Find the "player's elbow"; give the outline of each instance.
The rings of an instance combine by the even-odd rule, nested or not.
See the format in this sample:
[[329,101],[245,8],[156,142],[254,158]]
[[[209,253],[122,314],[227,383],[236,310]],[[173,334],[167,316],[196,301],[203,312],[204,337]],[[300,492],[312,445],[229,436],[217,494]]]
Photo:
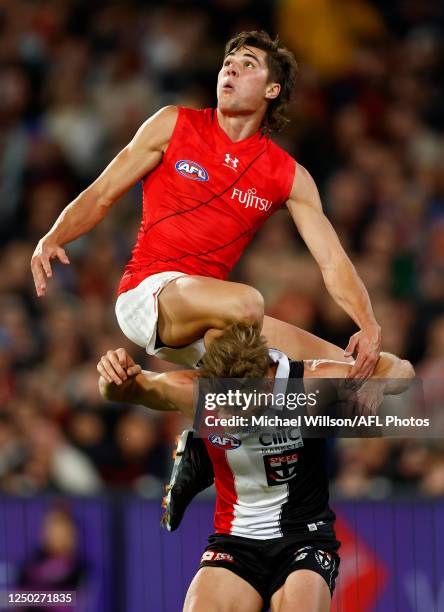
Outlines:
[[385,371],[381,372],[380,377],[386,379],[384,390],[384,394],[393,395],[397,395],[402,393],[408,389],[410,385],[410,381],[415,377],[415,371],[411,363],[407,360],[401,359],[389,354],[382,353],[381,358],[393,361]]
[[400,373],[399,378],[412,379],[415,377],[415,371],[413,365],[407,360],[401,360],[400,365]]
[[401,379],[410,380],[415,377],[415,371],[412,365],[408,360],[399,358],[392,355],[388,354],[388,358],[393,360],[392,366],[389,370],[387,377],[397,379]]
[[[98,209],[106,214],[106,213],[116,200],[115,189],[113,185],[113,181],[109,177],[101,176],[96,181],[86,188],[82,195],[85,198]],[[122,155],[122,151],[121,153],[118,155]]]
[[261,326],[263,321],[264,313],[264,300],[259,291],[251,287],[244,286],[243,290],[242,290],[227,314],[229,315],[229,319],[228,323],[244,323],[248,325]]

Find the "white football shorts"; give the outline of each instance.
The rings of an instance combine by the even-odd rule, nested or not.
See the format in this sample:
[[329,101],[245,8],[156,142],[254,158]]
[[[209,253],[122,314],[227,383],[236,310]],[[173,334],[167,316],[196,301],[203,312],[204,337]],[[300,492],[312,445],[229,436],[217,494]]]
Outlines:
[[176,348],[160,346],[156,349],[158,310],[158,297],[163,288],[174,279],[187,275],[181,272],[169,271],[152,275],[143,280],[138,286],[123,293],[117,299],[115,310],[119,326],[126,337],[137,345],[145,349],[148,354],[172,362],[189,367],[195,367],[204,355],[205,349],[203,338],[185,347]]

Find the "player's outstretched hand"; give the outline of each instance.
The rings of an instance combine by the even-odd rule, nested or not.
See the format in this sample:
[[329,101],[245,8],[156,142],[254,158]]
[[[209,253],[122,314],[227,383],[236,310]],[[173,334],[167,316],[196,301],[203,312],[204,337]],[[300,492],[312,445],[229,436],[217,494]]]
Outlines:
[[381,328],[377,325],[360,330],[351,337],[348,345],[344,353],[345,357],[357,355],[355,362],[349,374],[348,378],[357,378],[366,379],[371,376],[378,361],[381,347]]
[[107,383],[120,385],[127,380],[135,377],[142,371],[141,366],[135,363],[134,361],[124,348],[119,348],[117,349],[107,351],[106,355],[103,355],[97,365],[97,371]]
[[31,259],[31,268],[37,295],[39,297],[43,296],[46,292],[47,280],[52,277],[51,260],[58,259],[64,264],[69,264],[70,262],[63,248],[54,243],[49,243],[47,240],[41,239],[38,243]]

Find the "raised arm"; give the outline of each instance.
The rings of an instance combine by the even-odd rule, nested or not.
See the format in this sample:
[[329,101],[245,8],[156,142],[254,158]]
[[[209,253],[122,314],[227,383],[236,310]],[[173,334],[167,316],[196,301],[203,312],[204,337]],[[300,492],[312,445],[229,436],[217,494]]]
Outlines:
[[357,358],[350,372],[351,377],[367,378],[371,375],[378,360],[381,342],[381,330],[375,319],[368,293],[349,258],[345,252],[333,227],[323,212],[318,190],[313,179],[306,169],[298,165],[287,206],[300,234],[319,266],[327,289],[335,301],[344,309],[360,328],[360,331],[353,335],[346,349],[345,355],[350,356],[357,350]]
[[[349,376],[352,365],[348,363],[325,360],[304,361],[304,381],[306,392],[317,392],[321,390],[323,401],[314,409],[321,413],[329,408],[339,399],[350,413],[366,415],[376,415],[385,395],[396,395],[402,393],[409,387],[410,381],[415,375],[413,367],[407,360],[403,360],[392,354],[382,352],[371,378],[358,388],[351,386],[349,381],[344,380]],[[321,383],[320,379],[324,379]]]
[[168,145],[176,123],[178,112],[176,107],[170,106],[162,109],[145,122],[139,129],[133,139],[112,161],[97,179],[64,209],[48,233],[38,242],[31,261],[31,268],[38,297],[45,295],[47,279],[52,277],[51,260],[57,258],[63,263],[68,264],[69,260],[62,246],[87,233],[105,217],[114,203],[134,184],[158,165]]
[[197,371],[173,371],[162,373],[144,371],[133,360],[123,348],[109,350],[106,355],[102,356],[97,366],[97,370],[100,374],[99,383],[99,391],[103,398],[112,401],[134,404],[139,404],[155,410],[166,411],[179,411],[188,419],[193,420],[194,415],[193,394],[193,382],[197,375]]
[[[408,381],[415,377],[415,371],[411,363],[407,360],[402,359],[388,352],[381,352],[377,363],[370,380],[384,379],[384,394],[398,394],[403,392],[408,386]],[[306,360],[304,363],[304,378],[313,379],[323,378],[336,379],[344,379],[348,377],[353,364],[328,360]]]

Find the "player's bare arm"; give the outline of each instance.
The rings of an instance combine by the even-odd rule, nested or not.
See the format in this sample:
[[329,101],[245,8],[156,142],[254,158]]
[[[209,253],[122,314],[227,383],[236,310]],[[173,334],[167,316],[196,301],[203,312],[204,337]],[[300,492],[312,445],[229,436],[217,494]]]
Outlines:
[[154,410],[167,411],[178,411],[191,421],[194,416],[193,391],[193,382],[198,375],[196,371],[173,371],[162,373],[144,371],[133,360],[124,349],[109,350],[100,360],[97,366],[97,370],[100,375],[99,382],[99,391],[103,398],[112,401],[143,405]]
[[319,194],[313,179],[306,169],[299,165],[297,169],[287,206],[300,234],[319,266],[327,289],[335,301],[344,309],[361,329],[353,335],[346,349],[345,356],[350,356],[357,352],[357,358],[350,372],[351,377],[369,378],[377,362],[381,345],[381,330],[375,319],[367,290],[358,275],[355,268],[342,247],[335,231],[323,212]]
[[[159,374],[142,370],[133,360],[124,349],[110,350],[102,357],[97,366],[99,374],[99,389],[103,399],[143,405],[156,410],[167,411],[179,411],[191,421],[194,416],[193,383],[198,374],[195,370],[184,370]],[[410,381],[415,375],[413,367],[409,361],[401,359],[390,353],[382,352],[370,379],[384,379],[384,384],[371,387],[367,394],[369,410],[374,411],[381,401],[380,395],[393,395],[401,393],[408,387]],[[322,359],[320,360],[304,360],[304,376],[306,388],[310,385],[310,379],[347,379],[353,365],[349,363]],[[326,388],[326,393],[330,394],[331,390]]]
[[[384,390],[384,394],[394,394],[401,393],[406,387],[409,381],[415,377],[415,372],[411,363],[407,360],[402,359],[388,352],[381,352],[375,368],[370,380],[381,379],[388,380]],[[343,379],[347,378],[354,364],[322,359],[318,360],[308,360],[304,361],[304,378],[320,378]]]
[[105,217],[114,203],[139,180],[159,164],[167,148],[176,123],[178,112],[176,107],[171,106],[161,109],[141,126],[132,140],[112,161],[97,179],[64,209],[48,233],[38,242],[32,258],[31,265],[37,296],[44,296],[46,289],[47,281],[52,275],[51,260],[58,258],[63,264],[68,264],[69,260],[63,248],[64,245],[87,233]]
[[[353,365],[347,363],[325,360],[309,360],[304,362],[304,377],[306,390],[315,392],[319,387],[319,379],[325,379],[326,385],[322,392],[323,398],[323,406],[327,406],[328,402],[334,402],[337,397],[347,401],[350,409],[357,410],[363,415],[376,415],[385,395],[397,395],[403,393],[408,387],[415,374],[414,368],[409,361],[401,359],[393,354],[382,352],[371,377],[364,385],[357,388],[352,387],[344,380],[348,378]],[[380,380],[377,384],[372,381]]]

